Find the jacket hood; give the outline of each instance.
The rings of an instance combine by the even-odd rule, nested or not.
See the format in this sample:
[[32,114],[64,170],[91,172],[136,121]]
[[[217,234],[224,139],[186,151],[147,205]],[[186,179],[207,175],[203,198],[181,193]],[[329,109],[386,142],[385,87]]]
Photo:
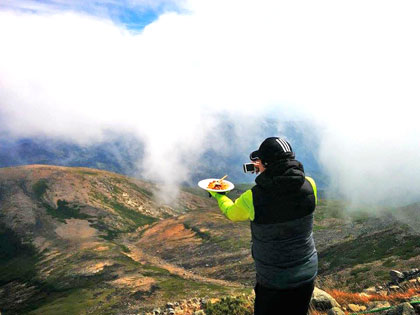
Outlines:
[[256,177],[256,183],[264,189],[271,190],[275,193],[287,193],[295,191],[299,189],[304,184],[305,180],[305,175],[303,165],[298,161],[294,159],[283,160],[277,161],[269,166],[265,171]]

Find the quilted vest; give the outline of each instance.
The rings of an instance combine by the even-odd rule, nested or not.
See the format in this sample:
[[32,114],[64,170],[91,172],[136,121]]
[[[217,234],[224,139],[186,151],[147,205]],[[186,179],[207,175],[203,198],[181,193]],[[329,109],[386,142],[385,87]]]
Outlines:
[[314,190],[310,182],[305,178],[302,165],[294,159],[277,168],[275,172],[268,173],[264,172],[256,178],[257,185],[252,188],[255,217],[251,222],[252,242],[252,253],[255,263],[258,283],[269,288],[283,289],[297,287],[311,281],[316,277],[318,266],[318,260],[312,232],[313,226],[313,213],[316,205]]

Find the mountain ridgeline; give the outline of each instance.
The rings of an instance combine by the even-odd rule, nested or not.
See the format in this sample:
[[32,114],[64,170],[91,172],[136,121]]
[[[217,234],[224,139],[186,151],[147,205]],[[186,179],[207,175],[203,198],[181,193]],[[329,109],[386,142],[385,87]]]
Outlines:
[[[250,230],[248,222],[232,223],[223,216],[214,201],[204,191],[189,187],[182,189],[177,199],[172,204],[164,204],[156,198],[157,185],[98,169],[41,165],[0,168],[0,311],[5,314],[124,314],[151,311],[154,307],[165,305],[167,301],[178,301],[192,297],[211,298],[252,293],[255,276],[254,266],[250,250]],[[419,230],[415,219],[419,214],[419,204],[414,204],[403,208],[382,210],[373,215],[371,209],[361,208],[352,212],[345,211],[346,202],[321,199],[315,213],[314,235],[320,259],[320,273],[316,284],[321,287],[348,290],[361,290],[375,284],[389,282],[389,269],[408,270],[420,266]],[[237,189],[230,193],[233,198],[250,186],[238,185]],[[412,218],[409,223],[398,218]]]
[[[108,132],[104,141],[96,143],[84,144],[79,144],[64,140],[44,137],[24,138],[13,139],[7,136],[0,136],[0,167],[8,167],[32,164],[57,165],[75,167],[86,167],[100,169],[130,176],[138,176],[142,174],[142,165],[138,162],[144,159],[144,142],[130,134],[120,134]],[[193,186],[201,179],[208,177],[208,173],[222,176],[228,172],[230,179],[238,183],[248,183],[253,181],[254,177],[243,173],[242,164],[248,162],[248,156],[250,152],[242,152],[237,146],[236,134],[233,125],[228,121],[221,123],[222,133],[226,135],[224,140],[229,144],[230,151],[228,157],[225,152],[219,152],[213,149],[206,150],[197,160],[198,167],[191,170],[190,181],[186,184]],[[313,126],[304,122],[289,122],[284,124],[284,134],[291,142],[298,158],[305,166],[305,170],[309,175],[317,178],[318,187],[325,187],[328,181],[327,176],[322,170],[316,157],[319,144],[313,132]],[[278,121],[266,120],[264,124],[267,136],[277,134]],[[249,150],[257,149],[253,147]]]

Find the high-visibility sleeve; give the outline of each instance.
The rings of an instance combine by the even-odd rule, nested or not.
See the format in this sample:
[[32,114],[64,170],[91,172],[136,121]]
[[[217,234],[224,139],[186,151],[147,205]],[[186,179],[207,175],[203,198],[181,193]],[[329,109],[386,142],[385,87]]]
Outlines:
[[211,194],[218,202],[219,207],[224,215],[229,219],[233,221],[244,221],[249,220],[253,221],[255,216],[253,203],[252,190],[248,190],[242,194],[233,202],[230,198],[225,195],[218,193],[214,192],[210,192]]
[[307,177],[306,175],[306,178],[310,183],[313,189],[315,197],[315,202],[317,205],[317,189],[314,179],[310,178],[312,177]]

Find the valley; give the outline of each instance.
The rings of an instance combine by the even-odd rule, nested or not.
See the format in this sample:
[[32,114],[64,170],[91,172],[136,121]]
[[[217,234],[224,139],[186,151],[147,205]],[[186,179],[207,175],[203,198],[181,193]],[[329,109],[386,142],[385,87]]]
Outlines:
[[[213,199],[197,188],[184,188],[171,204],[162,203],[156,196],[158,188],[155,184],[96,169],[39,165],[0,168],[0,305],[1,314],[123,314],[149,311],[168,302],[197,297],[209,298],[230,295],[251,294],[255,275],[250,249],[250,231],[248,222],[234,223],[223,217]],[[420,238],[416,219],[419,214],[419,204],[413,204],[405,208],[373,210],[366,208],[347,210],[348,206],[344,201],[321,199],[316,211],[314,235],[320,259],[320,266],[317,284],[320,288],[360,291],[372,285],[389,281],[389,269],[409,270],[420,266]],[[231,192],[233,198],[250,186],[238,184],[238,190]]]

